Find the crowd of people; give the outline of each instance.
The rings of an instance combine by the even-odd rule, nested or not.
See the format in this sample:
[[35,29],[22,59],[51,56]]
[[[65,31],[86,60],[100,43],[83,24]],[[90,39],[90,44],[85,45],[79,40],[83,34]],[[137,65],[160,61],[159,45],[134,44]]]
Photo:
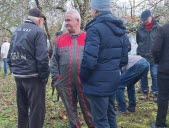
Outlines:
[[[16,95],[17,99],[18,117],[18,128],[42,128],[44,124],[46,110],[45,109],[45,103],[46,85],[48,81],[49,74],[51,74],[53,88],[55,88],[61,98],[67,113],[70,128],[80,128],[81,126],[78,116],[77,105],[79,104],[86,123],[89,128],[117,128],[118,124],[116,119],[116,115],[126,113],[135,112],[137,103],[136,99],[135,84],[140,80],[140,90],[143,95],[138,99],[144,100],[149,98],[148,72],[150,71],[152,82],[151,91],[153,95],[153,99],[157,104],[158,107],[156,121],[150,122],[151,128],[167,128],[166,120],[169,96],[169,88],[168,84],[169,80],[169,53],[169,23],[161,27],[154,18],[151,11],[147,9],[142,12],[140,18],[142,23],[137,30],[136,37],[136,41],[138,45],[137,50],[137,55],[127,55],[132,47],[126,32],[126,28],[121,20],[113,15],[111,11],[111,5],[110,0],[92,0],[90,4],[90,12],[93,19],[87,24],[84,31],[80,29],[81,23],[81,17],[79,12],[75,9],[71,9],[66,12],[64,16],[66,32],[58,35],[54,42],[53,52],[49,63],[49,54],[47,44],[47,37],[42,28],[46,18],[42,11],[37,8],[29,9],[27,20],[16,29],[11,38],[11,43],[8,43],[8,39],[4,37],[4,42],[1,48],[1,56],[4,62],[4,75],[8,75],[7,68],[8,64],[14,76],[17,90]],[[127,106],[125,99],[125,89],[126,87],[129,101]],[[117,109],[115,109],[115,102],[117,102]]]

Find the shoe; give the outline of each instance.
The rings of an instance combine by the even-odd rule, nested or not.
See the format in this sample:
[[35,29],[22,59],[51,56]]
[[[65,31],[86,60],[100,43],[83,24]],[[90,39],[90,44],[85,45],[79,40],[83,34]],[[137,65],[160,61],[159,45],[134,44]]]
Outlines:
[[6,78],[7,74],[5,74],[4,73],[3,78]]
[[135,109],[136,105],[129,105],[127,108],[128,111],[131,112],[135,112]]
[[157,103],[157,96],[154,96],[153,99],[153,101]]
[[142,93],[142,91],[140,87],[137,92],[138,93]]
[[165,127],[161,126],[156,126],[156,122],[152,121],[151,123],[150,121],[150,127],[153,128],[168,128],[164,126]]
[[126,110],[127,111],[121,111],[117,110],[116,112],[115,110],[115,114],[118,115],[129,114],[130,112]]
[[143,93],[143,95],[138,98],[141,100],[145,100],[149,98],[148,95],[149,94]]
[[12,75],[12,73],[7,74],[10,75]]
[[150,127],[153,128],[157,128],[156,125],[157,124],[153,121],[151,122],[150,123]]

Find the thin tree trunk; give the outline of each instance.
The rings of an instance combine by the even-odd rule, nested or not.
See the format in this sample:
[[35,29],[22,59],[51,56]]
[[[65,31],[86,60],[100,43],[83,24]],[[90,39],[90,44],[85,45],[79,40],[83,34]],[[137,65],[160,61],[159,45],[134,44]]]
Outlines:
[[[48,39],[50,43],[50,50],[54,49],[53,48],[53,45],[51,41],[51,37],[49,33],[47,22],[47,18],[46,21],[45,20],[44,25]],[[40,5],[39,0],[35,0],[37,7],[38,8],[42,11],[42,7]]]

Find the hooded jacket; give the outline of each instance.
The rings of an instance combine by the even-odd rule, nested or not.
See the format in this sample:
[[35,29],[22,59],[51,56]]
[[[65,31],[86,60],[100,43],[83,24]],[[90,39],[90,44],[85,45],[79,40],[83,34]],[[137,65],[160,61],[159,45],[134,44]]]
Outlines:
[[86,29],[87,33],[85,43],[84,52],[82,61],[81,66],[81,70],[80,74],[81,80],[83,84],[83,89],[84,93],[95,95],[104,96],[112,95],[116,90],[118,86],[120,78],[120,67],[122,67],[126,65],[128,61],[128,47],[126,43],[125,28],[123,25],[122,21],[118,20],[117,18],[113,16],[111,12],[102,12],[97,16],[90,22],[87,24]]

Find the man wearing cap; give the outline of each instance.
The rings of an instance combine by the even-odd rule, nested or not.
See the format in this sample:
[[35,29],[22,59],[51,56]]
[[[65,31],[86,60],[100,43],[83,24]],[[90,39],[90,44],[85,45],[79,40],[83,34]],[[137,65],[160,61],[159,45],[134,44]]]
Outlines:
[[124,66],[128,63],[128,47],[125,41],[126,36],[125,35],[125,27],[123,26],[123,22],[116,17],[112,15],[111,10],[111,5],[110,0],[92,0],[90,5],[91,7],[91,13],[93,20],[88,23],[85,29],[87,33],[85,44],[83,57],[81,65],[81,70],[80,75],[83,87],[83,91],[89,99],[90,102],[92,118],[95,128],[117,128],[116,116],[114,110],[113,106],[115,93],[118,87],[120,79],[120,68]]
[[[146,10],[142,12],[141,17],[140,17],[142,22],[143,22],[138,29],[136,35],[136,40],[138,45],[137,50],[137,54],[140,55],[146,59],[150,64],[150,72],[152,80],[152,85],[151,87],[154,98],[154,101],[157,101],[157,96],[158,92],[157,85],[157,65],[154,63],[152,54],[151,50],[154,43],[155,38],[157,34],[157,32],[160,26],[155,20],[152,15],[150,10],[146,9]],[[141,91],[143,92],[143,96],[140,97],[140,100],[147,99],[148,97],[149,90],[148,81],[148,73],[142,77],[140,83],[141,81]]]
[[44,123],[45,115],[45,93],[47,80],[49,75],[48,56],[47,43],[47,39],[46,35],[42,29],[41,28],[46,18],[38,8],[34,8],[29,10],[29,13],[28,18],[23,24],[19,26],[13,34],[11,39],[11,43],[7,59],[8,59],[8,63],[14,75],[16,84],[17,92],[16,91],[17,96],[18,118],[18,128],[42,128]]

